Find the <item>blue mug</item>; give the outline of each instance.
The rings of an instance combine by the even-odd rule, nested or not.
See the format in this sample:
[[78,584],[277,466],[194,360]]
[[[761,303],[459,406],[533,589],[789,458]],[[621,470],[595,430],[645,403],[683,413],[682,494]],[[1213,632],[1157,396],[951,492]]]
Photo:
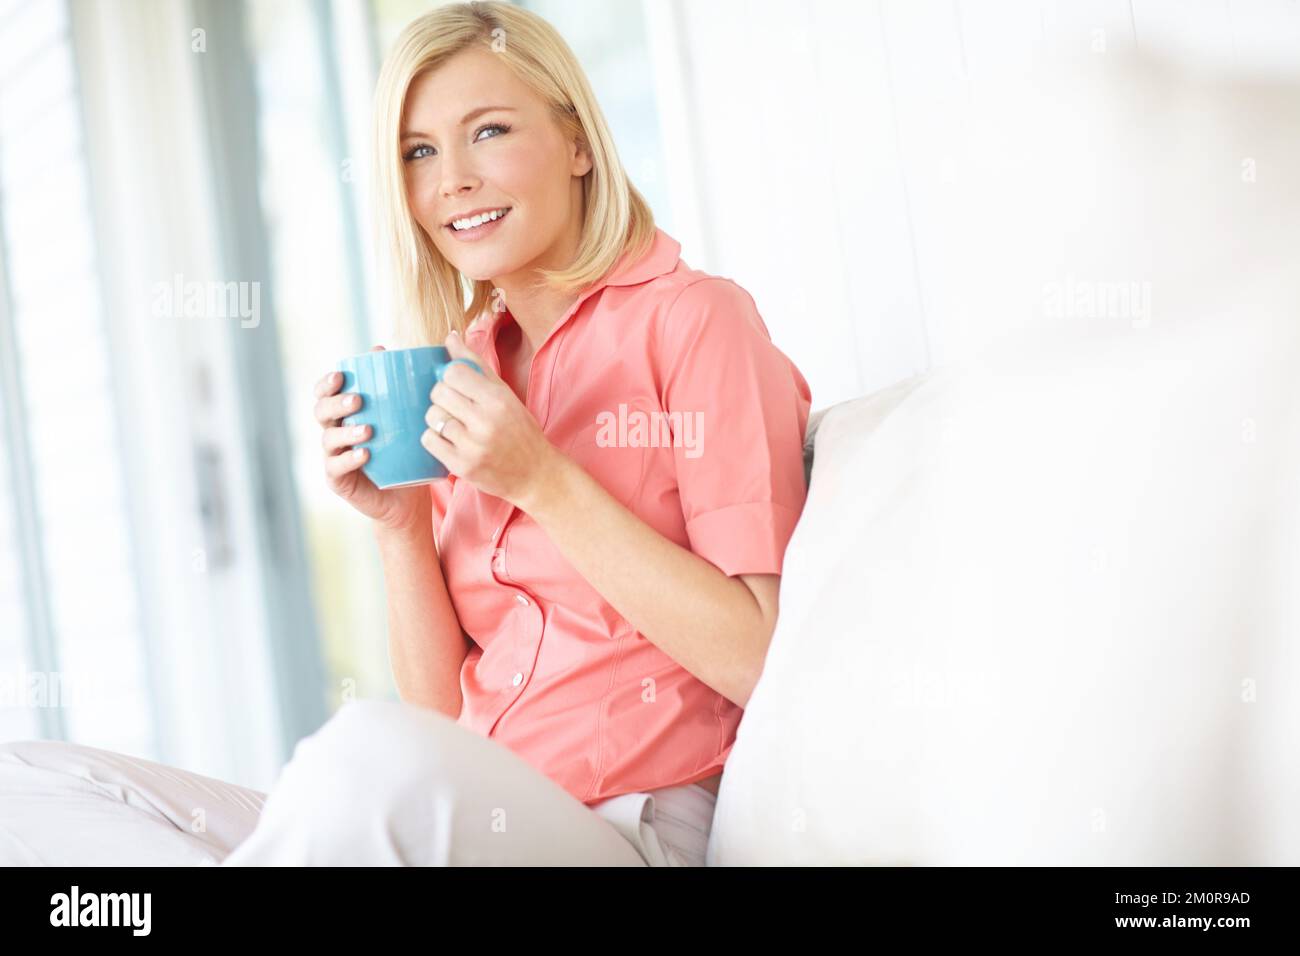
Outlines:
[[432,403],[431,391],[452,363],[461,362],[482,373],[477,364],[467,359],[451,359],[445,346],[431,346],[395,350],[373,351],[340,359],[338,369],[343,375],[341,394],[357,392],[362,398],[360,410],[342,419],[344,426],[370,424],[372,429],[370,438],[353,446],[369,448],[369,457],[361,470],[380,490],[427,483],[447,476],[447,470],[419,441],[427,427],[425,417]]

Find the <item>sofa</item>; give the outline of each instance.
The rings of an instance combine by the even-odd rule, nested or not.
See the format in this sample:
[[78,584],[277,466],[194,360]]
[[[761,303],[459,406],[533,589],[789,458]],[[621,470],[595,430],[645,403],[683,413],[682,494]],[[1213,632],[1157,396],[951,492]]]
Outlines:
[[972,98],[943,235],[929,240],[929,274],[945,280],[942,359],[928,370],[819,411],[809,420],[809,497],[784,559],[778,625],[722,779],[707,857],[708,864],[1294,865],[1300,862],[1300,488],[1300,293],[1295,223],[1300,220],[1300,138],[1291,122],[1300,94],[1293,82],[1201,72],[1178,62],[1108,60],[1068,65]]
[[1294,584],[1300,577],[1300,422],[1294,388],[1300,351],[1295,322],[1210,327],[1190,323],[1175,334],[1117,343],[1110,337],[1080,335],[984,368],[924,374],[820,412],[811,420],[809,500],[786,553],[778,626],[723,777],[707,858],[709,864],[1045,864],[1244,865],[1300,862],[1300,831],[1293,812],[1300,785],[1294,742],[1300,714],[1295,688],[1300,611]]

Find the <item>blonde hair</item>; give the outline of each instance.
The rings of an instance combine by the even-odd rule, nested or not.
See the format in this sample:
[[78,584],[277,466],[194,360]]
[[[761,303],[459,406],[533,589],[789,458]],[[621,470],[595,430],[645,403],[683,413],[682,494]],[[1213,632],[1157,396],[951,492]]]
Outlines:
[[377,83],[374,102],[373,153],[374,195],[380,243],[386,240],[391,251],[396,298],[402,311],[398,334],[419,344],[441,344],[450,329],[461,331],[492,304],[493,288],[490,280],[470,280],[444,258],[415,219],[409,207],[400,145],[401,123],[409,88],[417,77],[480,42],[497,55],[548,105],[564,133],[589,151],[593,167],[583,176],[584,220],[574,262],[565,269],[539,270],[540,281],[559,291],[577,293],[604,277],[625,252],[638,259],[652,244],[656,227],[650,207],[628,178],[620,162],[609,128],[581,67],[568,45],[550,23],[530,11],[506,3],[478,1],[445,5],[415,19],[404,28],[384,62]]

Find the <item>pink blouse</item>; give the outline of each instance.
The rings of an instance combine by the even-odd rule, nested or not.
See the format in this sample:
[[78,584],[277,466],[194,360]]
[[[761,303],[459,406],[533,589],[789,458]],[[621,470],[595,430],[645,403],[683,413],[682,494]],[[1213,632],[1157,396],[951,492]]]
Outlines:
[[[526,403],[547,437],[622,503],[665,537],[709,561],[727,575],[781,573],[784,552],[806,498],[802,446],[811,403],[810,387],[792,361],[774,345],[750,295],[735,282],[691,269],[679,258],[680,244],[659,229],[650,251],[635,262],[625,256],[558,321],[531,359]],[[718,773],[729,755],[743,710],[696,678],[633,628],[566,560],[528,514],[452,475],[432,484],[434,532],[451,601],[473,645],[461,669],[462,725],[502,742],[587,805],[624,793],[695,782]],[[502,322],[514,321],[507,312],[487,312],[467,329],[466,343],[501,373],[495,338]]]

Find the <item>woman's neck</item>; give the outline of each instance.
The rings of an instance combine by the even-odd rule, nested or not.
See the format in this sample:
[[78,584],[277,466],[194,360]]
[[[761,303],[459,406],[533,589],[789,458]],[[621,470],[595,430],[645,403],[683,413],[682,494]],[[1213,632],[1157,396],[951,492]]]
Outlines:
[[534,353],[577,298],[573,294],[559,293],[547,288],[537,288],[535,278],[530,280],[531,286],[521,282],[513,285],[508,281],[496,283],[496,287],[502,290],[506,307],[521,330],[526,341],[525,349],[529,355]]
[[534,354],[550,332],[576,300],[576,295],[557,291],[540,279],[540,270],[556,270],[570,267],[574,262],[581,239],[583,201],[580,182],[575,179],[570,189],[573,213],[559,237],[543,254],[516,273],[494,279],[493,284],[504,295],[504,304],[524,334],[526,354]]

